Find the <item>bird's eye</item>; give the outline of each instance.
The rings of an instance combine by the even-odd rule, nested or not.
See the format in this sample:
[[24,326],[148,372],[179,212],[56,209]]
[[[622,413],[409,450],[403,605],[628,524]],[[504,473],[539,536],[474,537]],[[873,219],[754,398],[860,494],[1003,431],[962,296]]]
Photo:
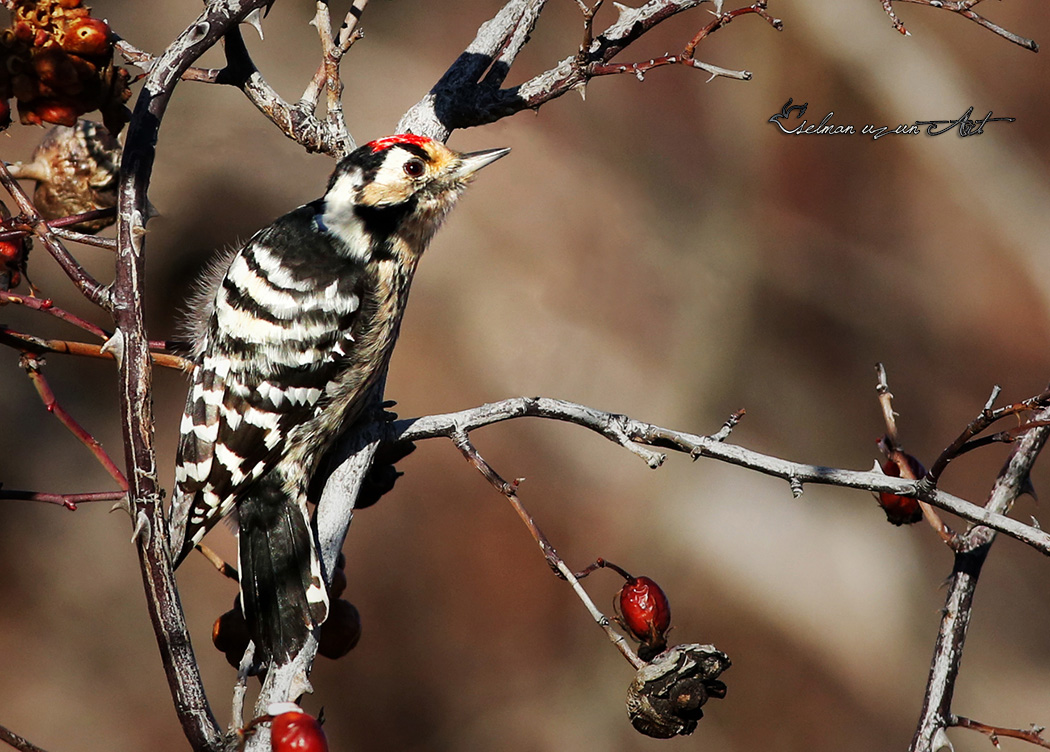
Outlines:
[[419,159],[411,159],[404,164],[403,168],[406,175],[413,178],[422,176],[425,171],[425,165],[423,161]]

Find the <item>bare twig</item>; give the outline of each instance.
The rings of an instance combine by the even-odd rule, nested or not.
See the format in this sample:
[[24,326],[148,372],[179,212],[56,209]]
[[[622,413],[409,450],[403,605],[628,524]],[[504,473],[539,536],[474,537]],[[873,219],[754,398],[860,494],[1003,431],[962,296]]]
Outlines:
[[904,35],[910,34],[892,9],[892,2],[903,2],[922,5],[959,14],[1011,42],[1034,52],[1038,52],[1038,44],[1033,40],[1020,36],[997,25],[975,12],[972,8],[983,0],[881,0],[882,6],[889,16],[895,28]]
[[0,488],[0,499],[11,500],[33,501],[61,505],[72,511],[76,510],[78,504],[84,503],[108,501],[122,501],[126,499],[128,493],[123,490],[117,491],[84,493],[76,494],[56,494],[40,492],[16,490],[9,490]]
[[20,210],[26,217],[35,234],[66,274],[88,300],[107,310],[111,307],[110,294],[108,288],[96,281],[79,263],[61,243],[3,162],[0,160],[0,183],[8,192],[19,206]]
[[964,451],[973,438],[977,436],[994,423],[1006,417],[1035,410],[1050,403],[1050,390],[1024,401],[994,409],[992,407],[999,393],[999,387],[996,386],[981,412],[940,455],[930,468],[924,483],[935,486],[949,463]]
[[262,76],[249,55],[239,28],[233,27],[226,33],[225,46],[227,65],[219,74],[217,82],[234,86],[241,89],[250,102],[286,135],[301,145],[309,152],[321,152],[337,158],[342,156],[351,148],[350,143],[342,138],[340,134],[333,133],[326,123],[318,120],[311,106],[293,105],[284,100]]
[[41,311],[69,323],[102,339],[107,339],[110,335],[101,328],[72,313],[53,305],[53,300],[49,298],[41,298],[0,291],[0,305],[7,304],[13,304],[20,305],[33,310]]
[[[570,91],[583,89],[592,77],[627,73],[641,78],[652,68],[681,64],[705,70],[712,75],[746,79],[751,76],[745,71],[733,71],[698,61],[693,55],[697,43],[742,14],[757,14],[779,29],[781,23],[767,13],[764,1],[733,11],[723,13],[701,30],[680,54],[663,56],[633,63],[614,63],[614,57],[662,21],[700,5],[703,0],[651,0],[637,9],[618,4],[619,19],[597,36],[585,25],[584,47],[552,68],[518,86],[505,89],[500,88],[518,51],[531,32],[544,5],[543,0],[510,0],[494,18],[480,28],[476,38],[427,95],[402,118],[398,130],[414,132],[445,140],[452,130],[493,122],[525,109],[534,109]],[[585,24],[593,23],[593,18],[585,16]]]
[[126,492],[128,488],[127,480],[100,443],[65,410],[57,400],[48,382],[41,371],[42,363],[38,355],[24,352],[21,363],[48,412],[52,413],[80,442],[84,444],[96,459],[115,481],[122,490]]
[[[148,74],[155,64],[156,58],[151,54],[136,47],[125,39],[118,38],[115,44],[116,51],[128,62],[140,68]],[[206,69],[190,66],[182,74],[180,79],[205,83],[215,83],[221,69]]]
[[[65,229],[70,226],[74,226],[86,221],[114,217],[115,209],[111,207],[93,210],[51,220],[46,222],[52,233],[61,239],[106,248],[112,251],[115,247],[115,240],[108,238],[102,238]],[[13,240],[33,233],[33,227],[20,221],[22,218],[16,216],[3,221],[3,225],[13,229],[0,232],[0,241]]]
[[950,726],[975,730],[987,735],[992,743],[998,748],[998,737],[1003,737],[1019,739],[1044,748],[1050,748],[1050,742],[1042,737],[1043,727],[1035,725],[1028,729],[1014,729],[991,726],[977,721],[960,716],[952,716],[949,721]]
[[355,0],[338,33],[333,37],[330,14],[327,0],[317,0],[315,17],[313,22],[318,31],[322,50],[322,61],[299,103],[299,109],[314,113],[320,86],[326,91],[326,124],[329,134],[342,142],[341,149],[345,152],[354,149],[354,142],[346,126],[341,99],[343,88],[340,76],[340,64],[343,56],[361,35],[357,28],[357,24],[367,4],[367,0]]

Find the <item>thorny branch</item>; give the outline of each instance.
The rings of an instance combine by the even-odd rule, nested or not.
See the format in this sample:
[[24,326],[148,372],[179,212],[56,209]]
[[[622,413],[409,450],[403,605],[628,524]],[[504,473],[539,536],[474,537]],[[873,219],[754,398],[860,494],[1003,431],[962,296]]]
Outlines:
[[597,75],[631,74],[641,78],[652,68],[681,63],[715,75],[748,80],[750,74],[745,71],[733,71],[701,62],[693,56],[699,42],[740,15],[757,14],[779,30],[782,24],[766,11],[767,0],[760,0],[747,7],[727,12],[716,12],[715,20],[704,26],[678,55],[666,55],[640,62],[614,63],[615,57],[662,21],[698,6],[707,0],[653,0],[635,9],[617,3],[618,19],[597,36],[593,32],[594,7],[584,11],[584,43],[578,52],[564,59],[554,67],[520,85],[504,89],[500,88],[515,57],[534,27],[546,0],[512,0],[491,20],[482,26],[473,42],[448,70],[434,88],[402,118],[398,130],[418,133],[445,140],[453,130],[490,123],[526,109],[536,109],[547,102],[573,90],[583,91],[588,81]]
[[1009,518],[1001,511],[979,506],[935,488],[925,487],[921,481],[896,478],[878,473],[840,469],[794,462],[763,454],[724,441],[723,431],[708,437],[653,425],[622,415],[612,414],[574,403],[539,397],[532,398],[518,397],[457,412],[395,421],[387,426],[386,441],[415,441],[438,437],[452,438],[456,432],[469,432],[481,427],[521,417],[537,417],[569,422],[594,431],[642,456],[652,468],[658,467],[666,457],[647,447],[669,449],[687,454],[694,459],[705,456],[786,480],[798,494],[806,483],[838,486],[878,492],[882,491],[920,499],[970,521],[1007,534],[1045,554],[1050,556],[1050,534],[1037,527]]
[[985,18],[972,9],[984,0],[881,0],[882,5],[892,22],[894,27],[903,35],[910,35],[904,24],[897,16],[892,6],[892,2],[903,2],[921,5],[956,13],[970,20],[1017,45],[1034,52],[1038,52],[1039,48],[1035,41],[1018,35],[1003,28]]
[[120,171],[118,198],[118,244],[113,299],[120,385],[119,397],[129,488],[129,505],[133,518],[147,604],[174,704],[184,731],[194,750],[217,750],[223,746],[224,736],[210,709],[188,633],[169,554],[169,545],[157,474],[152,405],[152,363],[144,323],[145,248],[145,225],[150,215],[147,191],[151,177],[160,126],[174,89],[184,73],[202,54],[245,18],[269,3],[265,0],[212,0],[194,22],[156,59],[145,78],[129,124]]

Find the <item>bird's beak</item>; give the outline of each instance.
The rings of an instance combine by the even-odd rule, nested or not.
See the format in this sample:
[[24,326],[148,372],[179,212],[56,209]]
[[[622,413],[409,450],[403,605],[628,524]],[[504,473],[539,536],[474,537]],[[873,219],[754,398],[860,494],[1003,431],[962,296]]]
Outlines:
[[468,178],[482,168],[501,158],[510,152],[510,148],[498,148],[462,154],[460,158],[461,162],[459,167],[456,171],[454,177],[459,179]]

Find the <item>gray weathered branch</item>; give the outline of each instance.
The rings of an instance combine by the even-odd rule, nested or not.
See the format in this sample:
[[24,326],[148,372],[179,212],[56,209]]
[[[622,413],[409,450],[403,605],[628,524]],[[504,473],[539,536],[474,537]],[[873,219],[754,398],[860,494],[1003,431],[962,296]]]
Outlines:
[[569,422],[592,430],[640,455],[652,467],[659,467],[664,457],[645,447],[665,448],[688,454],[694,458],[707,457],[783,479],[789,483],[794,493],[799,494],[804,484],[811,483],[913,496],[970,521],[1013,537],[1046,555],[1050,555],[1050,533],[1007,517],[1000,509],[980,506],[917,481],[902,479],[876,473],[805,464],[770,456],[723,441],[720,436],[705,436],[664,428],[625,416],[606,412],[578,404],[541,397],[518,397],[458,412],[396,421],[389,425],[387,436],[390,441],[415,441],[438,437],[452,438],[458,432],[469,432],[481,427],[516,418],[535,417]]
[[[1007,531],[978,524],[957,539],[953,570],[949,582],[946,603],[934,651],[922,712],[909,752],[935,752],[940,748],[945,729],[953,725],[952,700],[968,629],[976,587],[981,570],[996,536],[996,530]],[[1050,426],[1043,425],[1027,431],[1019,441],[993,487],[985,508],[986,513],[998,516],[1005,515],[1026,486],[1032,467],[1050,435]],[[1035,415],[1035,421],[1050,421],[1050,407]]]

